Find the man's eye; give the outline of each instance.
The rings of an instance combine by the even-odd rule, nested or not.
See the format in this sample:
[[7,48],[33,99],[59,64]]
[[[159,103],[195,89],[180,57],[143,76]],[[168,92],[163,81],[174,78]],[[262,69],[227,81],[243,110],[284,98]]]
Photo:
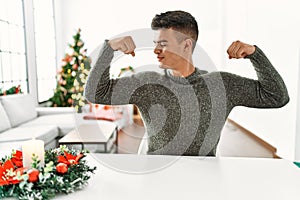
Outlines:
[[154,40],[154,45],[158,45],[160,47],[166,47],[167,46],[167,42],[163,41],[155,42]]
[[160,46],[163,47],[167,46],[167,43],[165,42],[160,42]]

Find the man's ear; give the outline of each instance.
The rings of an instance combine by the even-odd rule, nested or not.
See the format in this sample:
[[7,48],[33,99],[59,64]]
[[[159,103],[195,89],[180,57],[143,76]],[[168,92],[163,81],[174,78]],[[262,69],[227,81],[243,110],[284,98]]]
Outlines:
[[193,44],[192,40],[190,39],[186,39],[185,42],[184,50],[186,51],[187,50],[192,50]]

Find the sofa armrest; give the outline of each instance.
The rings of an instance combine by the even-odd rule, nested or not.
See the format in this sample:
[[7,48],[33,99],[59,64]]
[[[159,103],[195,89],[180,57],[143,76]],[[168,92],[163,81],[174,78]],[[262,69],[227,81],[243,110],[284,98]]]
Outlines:
[[74,113],[75,111],[75,109],[71,107],[36,107],[36,110],[38,114],[38,116],[48,115],[63,114]]

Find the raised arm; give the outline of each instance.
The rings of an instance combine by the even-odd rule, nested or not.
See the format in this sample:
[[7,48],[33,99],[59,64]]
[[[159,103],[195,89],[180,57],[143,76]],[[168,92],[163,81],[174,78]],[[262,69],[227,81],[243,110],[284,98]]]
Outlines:
[[281,107],[285,105],[289,102],[289,97],[286,86],[282,78],[265,55],[257,46],[250,45],[237,41],[230,46],[228,50],[229,58],[248,58],[252,63],[256,71],[258,80],[255,80],[246,78],[236,75],[228,73],[223,73],[222,76],[227,93],[227,97],[233,106],[243,106],[259,108],[276,108]]
[[121,79],[110,79],[110,68],[111,62],[113,58],[115,50],[119,50],[127,54],[133,54],[135,47],[132,38],[127,36],[128,37],[124,37],[111,40],[110,41],[106,40],[100,52],[96,62],[92,68],[89,75],[85,88],[84,94],[87,100],[92,103],[111,105],[111,104],[118,105],[133,103],[128,100],[130,100],[130,96],[138,85],[139,80],[135,76],[129,77],[125,77]]

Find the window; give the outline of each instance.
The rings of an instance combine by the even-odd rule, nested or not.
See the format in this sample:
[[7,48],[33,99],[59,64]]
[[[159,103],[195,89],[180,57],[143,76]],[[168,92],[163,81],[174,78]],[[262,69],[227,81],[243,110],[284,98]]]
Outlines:
[[0,89],[4,90],[8,89],[13,86],[21,85],[21,88],[24,93],[28,93],[28,83],[26,62],[25,41],[24,13],[23,10],[23,0],[0,0]]
[[33,0],[34,14],[35,43],[36,47],[36,59],[37,71],[38,93],[38,101],[41,102],[45,101],[52,97],[56,86],[56,47],[55,28],[53,6],[53,0]]

